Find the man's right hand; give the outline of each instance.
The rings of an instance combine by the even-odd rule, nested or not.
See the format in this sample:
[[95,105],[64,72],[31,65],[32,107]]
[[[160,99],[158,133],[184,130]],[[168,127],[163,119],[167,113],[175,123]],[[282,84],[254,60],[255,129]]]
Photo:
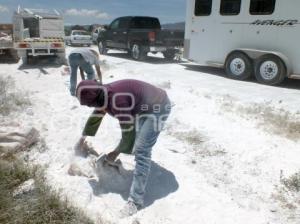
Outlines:
[[83,157],[87,157],[88,155],[87,147],[84,147],[86,143],[86,141],[85,143],[86,137],[84,136],[82,136],[79,140],[74,147],[75,155]]

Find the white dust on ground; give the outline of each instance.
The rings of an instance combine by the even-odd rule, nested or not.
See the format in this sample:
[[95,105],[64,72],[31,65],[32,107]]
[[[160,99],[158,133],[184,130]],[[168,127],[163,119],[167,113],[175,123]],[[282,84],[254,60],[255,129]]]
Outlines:
[[[293,89],[263,86],[253,82],[241,82],[202,72],[197,69],[175,64],[162,62],[159,58],[152,58],[147,62],[135,62],[118,54],[100,57],[104,60],[102,65],[105,82],[128,78],[143,80],[162,87],[168,92],[174,106],[165,131],[161,135],[153,150],[153,167],[147,190],[146,207],[133,217],[121,220],[117,218],[118,211],[125,205],[135,160],[130,156],[120,156],[124,166],[122,178],[111,170],[110,175],[102,175],[100,180],[68,175],[68,169],[72,163],[76,163],[86,172],[93,172],[90,159],[76,158],[72,149],[79,137],[84,124],[92,109],[80,107],[76,99],[68,94],[68,77],[61,75],[62,67],[22,67],[18,70],[19,64],[1,65],[0,75],[11,75],[16,81],[19,88],[29,92],[33,106],[15,120],[25,126],[33,126],[39,130],[49,148],[44,153],[34,149],[29,157],[32,162],[47,166],[47,179],[49,184],[75,205],[81,208],[96,221],[101,219],[109,223],[131,223],[137,220],[141,223],[183,223],[228,224],[239,223],[248,224],[278,224],[299,222],[299,217],[291,217],[290,211],[286,211],[272,195],[276,192],[276,185],[280,185],[280,173],[288,176],[300,170],[299,158],[300,154],[299,141],[275,134],[267,127],[259,127],[260,117],[254,119],[253,116],[239,115],[223,109],[224,98],[231,101],[232,107],[242,105],[248,108],[255,104],[267,104],[278,109],[283,108],[293,114],[300,110],[299,97],[299,89]],[[116,120],[106,117],[96,137],[89,139],[99,153],[110,152],[117,144],[121,134]]]

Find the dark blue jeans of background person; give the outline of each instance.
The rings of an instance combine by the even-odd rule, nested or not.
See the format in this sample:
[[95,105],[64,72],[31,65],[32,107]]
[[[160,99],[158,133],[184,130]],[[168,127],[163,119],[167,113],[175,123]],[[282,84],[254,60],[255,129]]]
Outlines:
[[141,115],[137,118],[136,133],[136,139],[134,147],[134,152],[136,164],[135,169],[133,175],[133,179],[128,200],[134,202],[138,207],[142,207],[144,202],[144,198],[147,181],[150,173],[151,163],[151,158],[152,148],[156,142],[159,135],[171,111],[171,105],[168,97],[165,102],[161,105],[161,109],[159,111],[148,114]]
[[92,66],[92,65],[85,61],[81,54],[75,53],[74,53],[69,56],[69,63],[71,68],[70,83],[70,91],[71,95],[75,96],[77,83],[77,73],[79,66],[87,75],[87,79],[91,80],[95,79],[95,72]]

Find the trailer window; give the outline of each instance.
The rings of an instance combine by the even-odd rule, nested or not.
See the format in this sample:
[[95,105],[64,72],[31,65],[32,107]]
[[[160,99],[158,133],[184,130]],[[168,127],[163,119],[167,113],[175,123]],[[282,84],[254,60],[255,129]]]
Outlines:
[[241,0],[221,0],[220,13],[222,15],[238,15],[240,13],[241,5]]
[[251,0],[250,7],[250,14],[255,15],[268,15],[273,14],[275,7],[276,0]]
[[211,14],[212,8],[212,0],[196,0],[195,3],[195,12],[194,10],[195,16],[209,16]]

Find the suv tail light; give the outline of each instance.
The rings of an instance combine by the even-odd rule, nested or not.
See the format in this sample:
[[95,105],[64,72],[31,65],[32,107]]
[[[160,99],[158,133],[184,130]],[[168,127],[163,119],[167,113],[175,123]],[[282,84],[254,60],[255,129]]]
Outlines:
[[24,43],[20,43],[19,46],[19,48],[30,48],[30,44]]
[[51,46],[53,48],[61,48],[62,46],[62,44],[60,43],[52,43]]
[[149,41],[154,42],[156,37],[156,33],[154,32],[149,32],[148,35]]

